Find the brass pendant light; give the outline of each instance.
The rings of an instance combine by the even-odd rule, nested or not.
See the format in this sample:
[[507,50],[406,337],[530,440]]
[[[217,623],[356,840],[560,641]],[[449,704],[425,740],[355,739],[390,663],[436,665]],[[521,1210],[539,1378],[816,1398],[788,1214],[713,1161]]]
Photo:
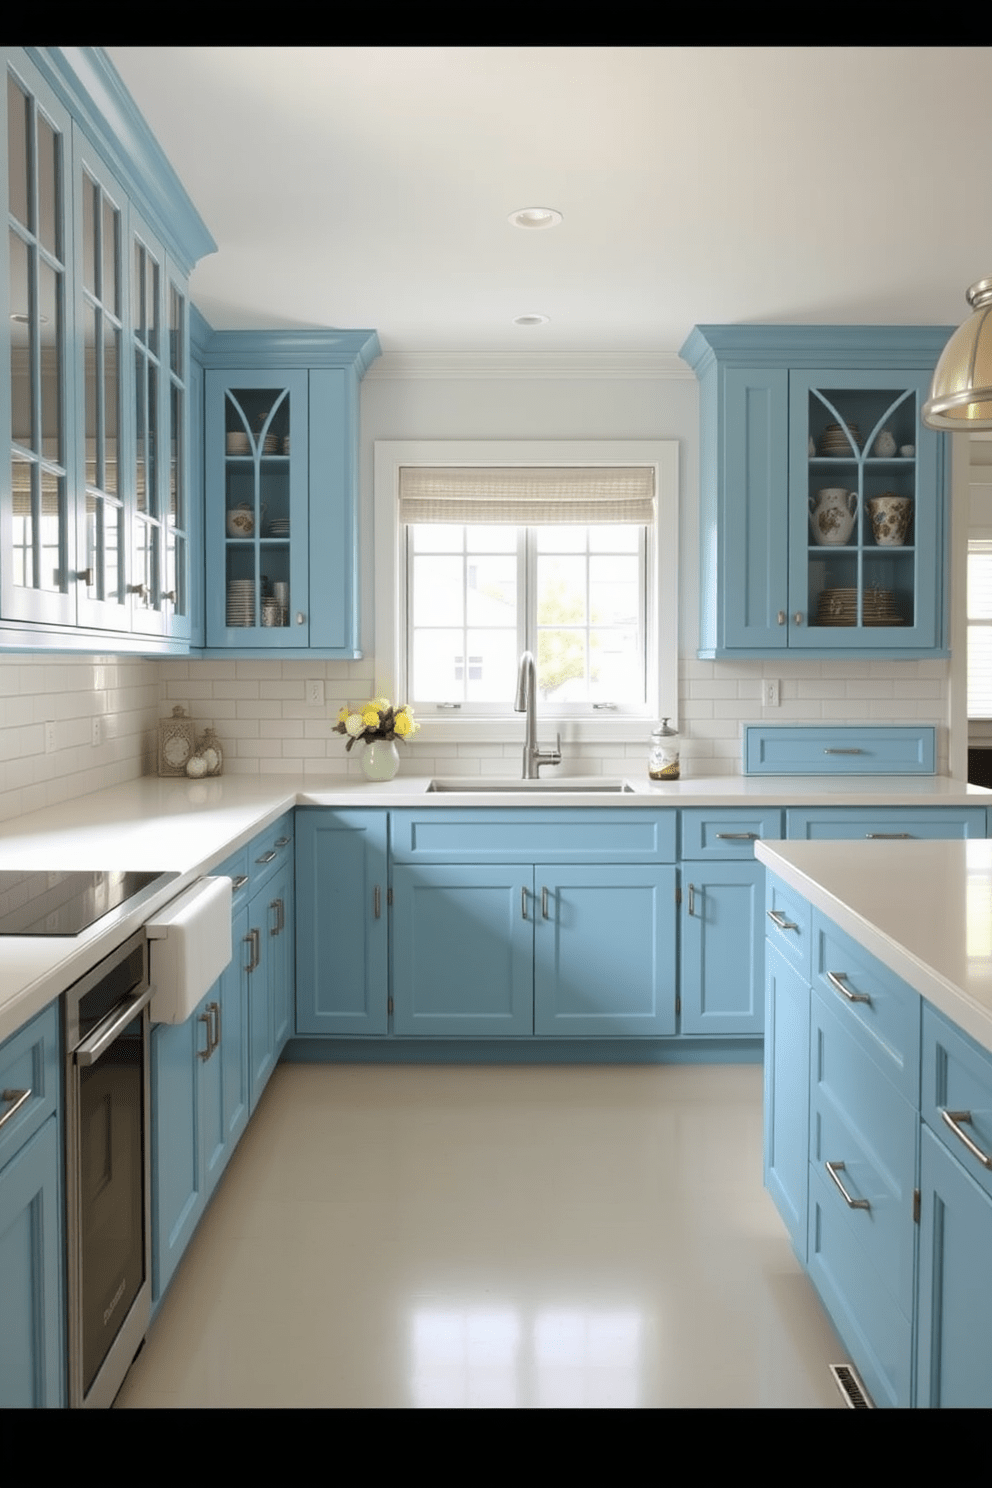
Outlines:
[[940,431],[965,431],[992,430],[992,276],[975,283],[968,291],[966,297],[974,313],[955,331],[941,355],[935,369],[929,398],[922,410],[923,423]]

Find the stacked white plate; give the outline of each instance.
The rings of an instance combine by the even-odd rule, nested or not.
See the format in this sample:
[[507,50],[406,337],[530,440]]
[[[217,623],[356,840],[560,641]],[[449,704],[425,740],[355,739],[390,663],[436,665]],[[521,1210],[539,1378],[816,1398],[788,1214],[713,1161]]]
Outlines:
[[[827,425],[818,442],[818,452],[820,456],[853,458],[855,453],[847,432],[836,422]],[[850,434],[859,448],[863,442],[858,425],[852,421],[849,425]]]
[[281,439],[275,434],[271,433],[265,436],[263,443],[262,453],[267,455],[280,453]]
[[[857,590],[853,588],[829,588],[823,590],[819,597],[816,622],[817,626],[854,626],[857,622]],[[874,588],[865,591],[862,597],[862,622],[864,626],[882,627],[900,625],[904,623],[903,617],[895,607],[893,591]]]
[[270,533],[273,537],[288,538],[290,534],[290,522],[288,518],[274,518],[270,524]]
[[226,626],[239,626],[247,627],[255,625],[255,586],[253,580],[229,580],[227,586],[226,609]]
[[251,448],[249,436],[246,432],[227,432],[226,439],[226,452],[231,455],[247,455],[251,453]]

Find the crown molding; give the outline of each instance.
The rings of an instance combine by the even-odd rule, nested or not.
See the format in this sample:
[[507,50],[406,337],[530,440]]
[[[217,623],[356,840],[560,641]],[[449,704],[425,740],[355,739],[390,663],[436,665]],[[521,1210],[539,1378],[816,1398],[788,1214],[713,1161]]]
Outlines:
[[455,352],[384,352],[368,373],[371,379],[525,379],[658,379],[693,380],[691,372],[674,352]]
[[129,195],[187,274],[201,257],[217,251],[217,245],[105,51],[97,47],[25,47],[25,53],[104,156],[113,171],[118,174]]

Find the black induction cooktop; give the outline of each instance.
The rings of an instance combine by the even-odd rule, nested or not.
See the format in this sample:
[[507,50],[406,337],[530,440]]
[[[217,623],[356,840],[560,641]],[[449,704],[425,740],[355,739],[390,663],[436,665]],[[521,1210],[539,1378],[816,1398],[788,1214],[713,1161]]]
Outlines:
[[156,891],[178,877],[176,873],[120,871],[0,871],[0,936],[76,936],[99,920],[124,906],[136,908]]

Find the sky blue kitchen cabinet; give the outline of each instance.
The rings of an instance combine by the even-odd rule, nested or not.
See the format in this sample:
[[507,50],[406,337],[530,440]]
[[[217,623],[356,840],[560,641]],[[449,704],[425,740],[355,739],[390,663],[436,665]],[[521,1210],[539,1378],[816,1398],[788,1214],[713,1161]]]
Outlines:
[[795,807],[786,809],[786,837],[795,840],[880,840],[891,839],[922,840],[987,837],[987,807],[899,807]]
[[[700,510],[701,600],[699,656],[709,658],[810,656],[934,656],[947,654],[946,597],[947,472],[943,437],[924,427],[919,416],[935,363],[947,340],[949,327],[717,326],[696,326],[680,351],[700,380]],[[906,499],[911,525],[899,535],[874,524],[871,502],[888,493]],[[835,514],[820,522],[820,510]]]
[[253,841],[248,850],[249,887],[247,949],[250,1108],[253,1112],[285,1044],[291,1028],[290,1013],[295,997],[295,975],[294,820],[290,811]]
[[250,1112],[249,1042],[247,858],[243,852],[213,871],[215,876],[230,876],[235,885],[232,907],[232,961],[187,1020],[177,1024],[153,1023],[151,1038],[152,1151],[151,1160],[152,1216],[152,1285],[154,1306],[161,1299],[247,1124]]
[[[387,813],[383,811],[301,808],[296,811],[296,1033],[301,1034],[376,1035],[387,1034],[389,983],[387,897],[388,884]],[[400,965],[396,977],[406,974]]]
[[917,1400],[921,1407],[992,1408],[992,1369],[989,1362],[989,1344],[992,1337],[992,1057],[928,1005],[924,1006],[921,1104],[919,1302],[917,1338]]
[[394,1033],[403,1036],[486,1036],[531,1035],[534,1030],[533,964],[534,946],[534,910],[533,867],[528,864],[396,864],[392,870],[393,913],[392,944]]
[[458,810],[391,812],[393,1032],[399,1035],[599,1037],[669,1036],[676,1032],[676,889],[674,812]]
[[0,419],[10,438],[0,483],[0,629],[10,646],[171,653],[188,651],[193,621],[190,569],[195,517],[190,490],[187,281],[195,259],[215,245],[105,58],[89,48],[4,48],[5,88],[0,165],[9,226],[0,249],[0,359],[12,372],[0,389]]
[[749,810],[684,809],[680,814],[681,846],[680,984],[681,1030],[686,1035],[760,1036],[763,1030],[765,994],[764,983],[764,867],[754,859],[754,841],[779,839],[782,835],[782,808],[756,808]]
[[201,332],[197,352],[205,370],[205,482],[206,648],[220,653],[314,655],[344,659],[359,656],[358,405],[360,377],[379,351],[374,331]]
[[0,1408],[64,1405],[66,1397],[66,1348],[64,1282],[65,1249],[61,1112],[61,1069],[58,1006],[53,1004],[0,1047],[0,1211],[0,1314],[3,1345],[0,1355]]

